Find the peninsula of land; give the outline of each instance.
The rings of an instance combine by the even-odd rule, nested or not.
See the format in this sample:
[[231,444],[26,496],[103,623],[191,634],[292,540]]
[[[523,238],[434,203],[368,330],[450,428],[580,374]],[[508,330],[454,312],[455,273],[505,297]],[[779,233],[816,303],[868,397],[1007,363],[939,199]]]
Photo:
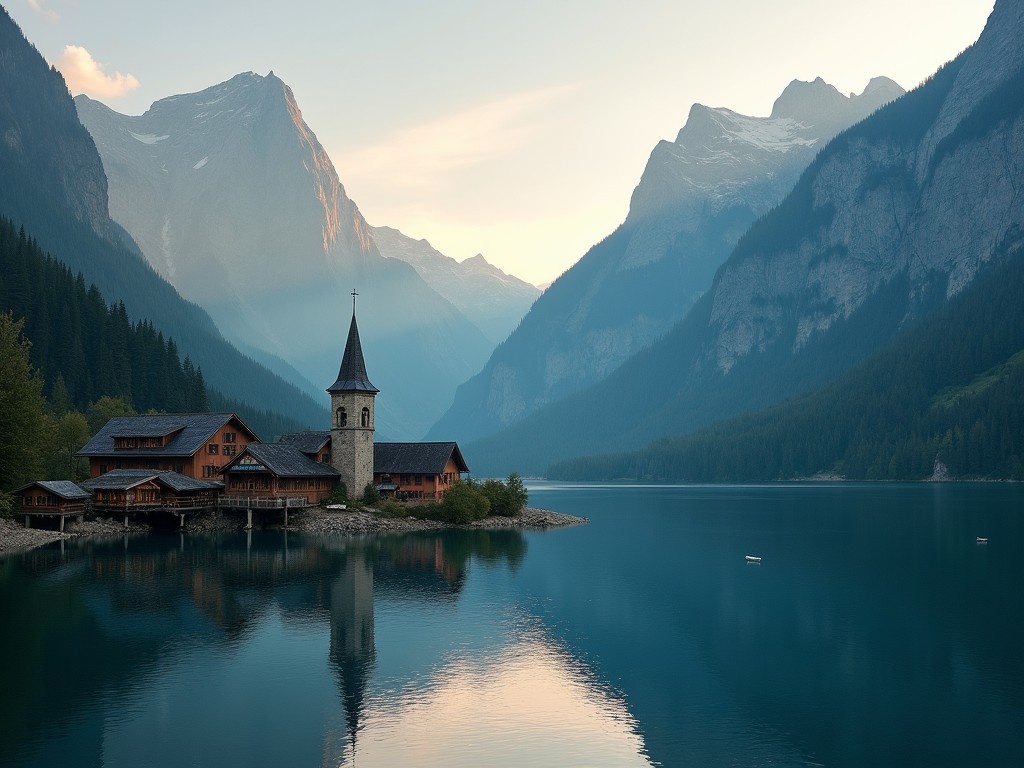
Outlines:
[[[372,509],[328,510],[321,507],[312,507],[289,517],[288,529],[312,533],[358,535],[391,534],[416,531],[454,528],[477,529],[542,529],[587,523],[590,519],[526,506],[519,515],[511,517],[493,516],[462,525],[411,517],[391,517],[379,514]],[[128,533],[148,533],[151,529],[149,525],[132,523],[127,529],[120,520],[98,518],[81,522],[68,522],[64,532],[24,527],[17,521],[0,518],[0,555],[40,547],[55,541],[89,537],[119,536]],[[246,522],[244,517],[212,512],[191,517],[182,530],[187,533],[215,530],[242,530]]]

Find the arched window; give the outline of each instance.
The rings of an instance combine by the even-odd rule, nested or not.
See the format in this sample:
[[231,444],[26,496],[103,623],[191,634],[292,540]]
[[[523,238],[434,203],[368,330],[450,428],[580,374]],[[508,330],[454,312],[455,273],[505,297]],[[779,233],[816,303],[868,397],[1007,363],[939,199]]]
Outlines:
[[345,407],[339,407],[336,412],[336,423],[338,427],[343,427],[347,426],[347,415]]
[[370,414],[368,408],[364,407],[361,413],[361,426],[365,428],[370,426]]

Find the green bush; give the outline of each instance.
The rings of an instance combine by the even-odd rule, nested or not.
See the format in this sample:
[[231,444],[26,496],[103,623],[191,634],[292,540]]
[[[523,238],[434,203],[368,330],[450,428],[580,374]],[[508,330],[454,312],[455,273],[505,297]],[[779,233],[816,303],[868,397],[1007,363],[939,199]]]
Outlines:
[[367,483],[363,491],[362,500],[364,504],[372,506],[377,504],[380,500],[380,494],[379,492],[372,483]]
[[0,518],[13,518],[18,511],[17,507],[18,505],[16,499],[12,495],[4,493],[0,493]]
[[490,502],[490,514],[498,516],[512,517],[520,514],[528,501],[528,493],[518,473],[511,473],[505,482],[493,479],[487,480],[476,486]]
[[339,481],[337,486],[329,495],[324,498],[322,503],[323,505],[334,504],[342,504],[348,502],[347,487],[343,481]]
[[446,494],[441,505],[442,512],[445,521],[459,524],[463,524],[482,519],[488,515],[490,508],[490,501],[473,481],[456,480]]
[[387,517],[396,518],[402,518],[410,516],[411,512],[408,506],[394,499],[386,499],[379,503],[377,507],[380,514]]

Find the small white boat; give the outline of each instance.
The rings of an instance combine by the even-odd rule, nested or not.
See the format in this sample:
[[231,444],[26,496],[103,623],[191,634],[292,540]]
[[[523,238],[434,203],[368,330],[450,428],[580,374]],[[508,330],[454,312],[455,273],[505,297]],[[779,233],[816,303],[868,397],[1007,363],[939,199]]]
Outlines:
[[976,542],[979,543],[988,543],[988,538],[986,537],[976,537]]
[[746,555],[745,558],[746,562],[751,563],[761,563],[762,558],[760,556]]
[[332,510],[346,510],[348,505],[344,504],[328,504],[326,508]]

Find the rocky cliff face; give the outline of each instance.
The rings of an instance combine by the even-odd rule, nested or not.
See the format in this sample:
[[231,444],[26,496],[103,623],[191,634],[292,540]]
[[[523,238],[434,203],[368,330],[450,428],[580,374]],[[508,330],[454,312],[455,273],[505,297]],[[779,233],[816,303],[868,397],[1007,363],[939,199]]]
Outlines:
[[791,83],[777,99],[771,117],[748,117],[726,109],[694,105],[675,141],[658,143],[633,194],[627,220],[607,239],[593,248],[538,300],[521,326],[493,355],[482,372],[460,388],[453,406],[430,434],[454,433],[476,438],[520,420],[542,406],[602,379],[630,356],[664,335],[708,288],[715,273],[749,225],[781,200],[819,149],[838,132],[904,92],[897,84],[885,78],[874,78],[861,95],[844,96],[822,80]]
[[111,216],[136,239],[150,263],[185,295],[208,310],[227,337],[241,345],[281,357],[321,388],[334,379],[352,306],[349,294],[355,288],[362,296],[359,311],[367,360],[375,384],[381,389],[379,428],[385,436],[418,438],[450,401],[456,385],[478,369],[491,349],[485,337],[454,306],[428,287],[410,265],[381,257],[367,223],[342,186],[328,156],[302,117],[291,90],[277,76],[245,73],[203,91],[162,99],[139,117],[123,116],[84,96],[77,99],[79,115],[95,139],[109,179]]
[[416,240],[391,227],[372,227],[371,231],[375,243],[383,256],[400,260],[410,264],[429,286],[450,302],[481,330],[490,342],[495,346],[507,338],[540,294],[540,289],[513,276],[492,265],[480,254],[460,262],[443,254],[424,239]]
[[[474,450],[490,457],[510,456],[516,446],[558,443],[546,458],[619,450],[767,405],[823,385],[874,351],[884,347],[910,322],[935,310],[991,264],[1010,258],[1024,246],[1024,70],[1018,43],[1024,34],[1024,6],[1000,0],[978,42],[921,86],[840,135],[821,151],[785,199],[744,234],[707,294],[664,339],[630,360],[595,388],[558,404]],[[585,417],[606,402],[617,402],[595,426]]]
[[19,28],[0,7],[0,118],[0,166],[3,170],[4,183],[0,184],[0,209],[40,237],[50,230],[47,211],[58,209],[102,238],[112,240],[114,236],[107,210],[107,181],[92,140],[79,121],[64,80],[25,40]]

